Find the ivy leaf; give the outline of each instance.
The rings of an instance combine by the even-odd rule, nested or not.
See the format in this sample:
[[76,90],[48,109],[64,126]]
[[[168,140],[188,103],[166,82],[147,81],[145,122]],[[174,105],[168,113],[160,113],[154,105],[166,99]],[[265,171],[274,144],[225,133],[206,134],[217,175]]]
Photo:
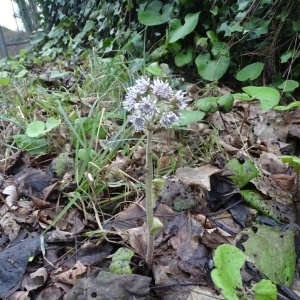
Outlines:
[[8,85],[10,82],[10,77],[9,79],[8,75],[9,77],[8,72],[4,71],[2,72],[0,72],[0,85]]
[[198,55],[195,61],[198,71],[199,75],[204,79],[206,80],[213,81],[220,79],[225,73],[229,67],[230,59],[228,55],[222,55],[216,59],[211,59],[210,54],[208,53],[206,54],[202,54]]
[[165,45],[163,45],[159,47],[153,51],[150,55],[151,59],[156,60],[157,60],[161,58],[167,54],[168,52],[168,51]]
[[263,69],[264,65],[264,64],[260,62],[258,62],[248,65],[239,71],[236,75],[236,79],[240,81],[253,80],[257,78],[261,73]]
[[193,57],[193,47],[190,47],[186,50],[184,49],[179,52],[175,57],[175,62],[176,66],[180,67],[184,66],[188,64],[192,61]]
[[280,89],[282,89],[283,92],[292,92],[297,88],[299,87],[299,82],[298,82],[294,80],[285,80],[282,84],[277,87]]
[[269,87],[261,86],[263,87],[250,86],[246,86],[248,87],[243,87],[243,90],[253,98],[251,99],[257,99],[260,101],[260,105],[263,110],[267,110],[272,108],[277,105],[280,99],[280,95],[278,91],[276,89]]
[[234,93],[233,95],[234,99],[236,99],[248,101],[252,100],[252,99],[248,94],[244,93]]
[[226,112],[232,107],[234,100],[233,95],[229,93],[230,94],[225,94],[220,97],[217,102],[218,105],[220,110]]
[[274,109],[277,110],[282,111],[289,110],[295,107],[300,107],[300,101],[296,101],[294,102],[293,102],[285,106],[275,106]]
[[203,119],[205,115],[205,113],[200,111],[196,111],[184,110],[182,112],[182,118],[173,126],[175,127],[179,125],[179,126],[183,126],[188,125],[192,123],[197,122]]
[[198,100],[197,99],[196,105],[201,111],[206,112],[214,113],[214,112],[218,111],[218,107],[217,102],[219,98],[217,97],[204,97],[206,98],[202,98]]
[[43,135],[50,131],[59,125],[61,121],[60,119],[56,119],[52,117],[51,117],[47,119],[46,123],[45,123],[41,121],[34,121],[27,125],[26,134],[30,137],[38,137]]
[[37,44],[43,40],[44,40],[44,39],[46,35],[46,33],[42,31],[38,31],[38,32],[34,34],[31,36],[30,37],[30,43],[33,45]]
[[178,19],[174,19],[178,21],[176,21],[171,24],[170,25],[169,37],[170,37],[169,43],[173,43],[177,41],[178,40],[183,38],[194,30],[198,22],[198,20],[200,12],[198,12],[193,14],[191,13],[186,15],[185,18],[185,24],[182,26],[180,21]]
[[159,11],[161,10],[162,6],[163,5],[161,1],[153,1],[148,5],[146,10],[140,10],[138,13],[138,19],[141,24],[148,26],[153,26],[160,25],[169,21],[170,19],[170,15],[171,11],[169,5],[166,5],[163,7],[162,14]]

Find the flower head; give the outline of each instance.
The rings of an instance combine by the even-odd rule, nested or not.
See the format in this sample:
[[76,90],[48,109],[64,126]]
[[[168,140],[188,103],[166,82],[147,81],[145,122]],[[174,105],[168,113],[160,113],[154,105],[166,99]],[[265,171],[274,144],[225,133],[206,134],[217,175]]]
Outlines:
[[175,93],[174,97],[173,97],[176,102],[177,107],[178,105],[179,110],[182,110],[186,108],[187,106],[185,95],[186,93],[181,90],[180,90]]
[[179,116],[177,116],[174,112],[168,111],[169,112],[164,112],[162,115],[161,120],[160,118],[160,123],[161,123],[163,127],[168,128],[174,123],[175,123],[179,120]]
[[149,120],[153,118],[155,114],[159,112],[159,111],[156,105],[156,101],[151,99],[151,96],[149,95],[146,97],[142,97],[142,101],[135,105],[136,110],[138,110],[141,114],[141,115],[145,117],[145,119]]
[[165,82],[158,78],[152,80],[148,77],[141,77],[135,81],[134,86],[127,88],[127,94],[123,103],[123,106],[127,111],[132,112],[131,121],[136,131],[144,130],[144,127],[153,128],[158,125],[168,128],[169,127],[180,119],[182,110],[187,106],[184,91],[174,91],[167,81]]
[[140,94],[144,94],[148,89],[150,85],[150,78],[148,77],[144,78],[144,77],[139,78],[141,79],[136,80],[134,87],[138,90]]
[[136,102],[138,99],[139,93],[138,89],[134,86],[133,87],[129,87],[127,90],[127,94],[125,98],[125,101],[123,102],[123,106],[127,111],[131,111],[136,103]]
[[132,115],[131,120],[132,123],[136,131],[140,131],[144,129],[145,122],[145,118],[137,113],[136,113]]
[[153,80],[153,84],[150,85],[152,93],[156,96],[163,99],[167,100],[172,96],[173,92],[171,86],[167,83],[158,78]]

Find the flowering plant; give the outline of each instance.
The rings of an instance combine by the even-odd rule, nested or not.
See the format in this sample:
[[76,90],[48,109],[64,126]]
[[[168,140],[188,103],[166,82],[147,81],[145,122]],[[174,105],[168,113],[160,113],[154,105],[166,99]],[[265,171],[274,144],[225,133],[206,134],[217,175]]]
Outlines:
[[174,91],[170,85],[158,78],[152,80],[147,77],[136,80],[136,81],[134,86],[128,88],[123,107],[131,113],[131,121],[136,131],[145,130],[147,134],[146,157],[146,187],[145,191],[146,197],[146,205],[148,236],[148,241],[146,257],[146,262],[150,268],[151,267],[153,260],[154,245],[155,233],[162,228],[163,225],[159,219],[155,217],[153,213],[152,192],[153,192],[152,185],[153,176],[152,159],[152,134],[155,129],[161,127],[169,128],[173,124],[177,122],[181,117],[181,112],[186,106],[185,93],[182,91]]
[[174,91],[170,85],[158,78],[154,79],[152,83],[149,77],[137,79],[135,85],[127,89],[127,94],[123,103],[123,107],[128,111],[132,113],[131,117],[131,121],[133,124],[136,131],[162,126],[163,127],[168,128],[175,123],[181,118],[181,112],[186,106],[185,94],[182,90]]

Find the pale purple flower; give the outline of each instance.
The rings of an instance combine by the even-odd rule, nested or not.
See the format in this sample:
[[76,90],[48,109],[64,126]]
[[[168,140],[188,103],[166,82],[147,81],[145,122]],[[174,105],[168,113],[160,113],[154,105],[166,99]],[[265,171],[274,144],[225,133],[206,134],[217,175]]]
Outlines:
[[[148,77],[141,77],[135,81],[134,86],[127,88],[127,93],[123,105],[126,110],[132,113],[130,121],[131,121],[136,131],[142,130],[146,127],[160,124],[162,126],[167,128],[178,121],[181,117],[181,111],[186,108],[187,105],[185,95],[186,93],[180,90],[178,91],[173,91],[172,87],[168,83],[158,78],[152,80]],[[159,111],[165,111],[162,113]]]
[[132,123],[136,131],[140,131],[144,129],[145,122],[145,118],[138,113],[136,113],[132,115],[131,120]]
[[134,87],[138,90],[140,94],[144,94],[148,89],[150,85],[150,78],[148,77],[144,78],[144,77],[139,78],[141,79],[136,80]]
[[175,102],[176,100],[176,105],[178,106],[179,110],[182,110],[186,108],[187,106],[185,95],[186,93],[181,90],[180,90],[176,92],[174,96]]
[[123,106],[125,110],[130,111],[133,109],[136,103],[136,101],[131,97],[126,97],[126,99],[123,103]]
[[134,107],[135,104],[138,99],[139,95],[139,91],[137,90],[135,86],[131,87],[130,86],[127,90],[127,95],[125,97],[125,101],[123,102],[123,106],[127,111],[131,111]]
[[164,112],[162,115],[161,120],[160,118],[160,123],[161,123],[163,127],[168,128],[174,123],[175,123],[179,120],[179,116],[177,116],[174,112],[168,111],[169,112]]
[[137,103],[134,107],[137,111],[139,111],[142,116],[146,118],[145,119],[149,120],[153,118],[155,114],[159,112],[159,111],[156,105],[156,102],[153,98],[152,100],[150,95],[146,96],[148,97],[142,97],[142,98],[141,102]]
[[167,83],[158,78],[153,80],[153,84],[150,85],[152,93],[156,96],[163,99],[168,100],[171,96],[172,98],[173,92],[171,86]]

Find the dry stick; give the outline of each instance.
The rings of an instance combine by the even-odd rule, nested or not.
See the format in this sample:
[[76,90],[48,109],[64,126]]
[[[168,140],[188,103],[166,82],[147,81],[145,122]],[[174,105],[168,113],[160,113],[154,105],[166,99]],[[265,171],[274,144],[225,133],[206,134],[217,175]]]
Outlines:
[[244,111],[244,115],[241,126],[240,127],[240,135],[242,132],[243,126],[245,122],[249,115],[250,105],[250,103],[247,108],[246,110],[243,106]]
[[152,189],[153,172],[152,161],[152,138],[153,132],[150,128],[147,132],[146,158],[146,213],[147,217],[148,237],[148,241],[146,257],[146,264],[147,262],[149,268],[151,268],[153,262],[154,244],[154,239],[155,235],[151,234],[151,230],[153,223],[154,214],[153,212]]
[[225,121],[222,114],[220,110],[219,109],[219,114],[221,118],[222,122],[224,126],[224,129],[229,133],[230,133],[228,129],[227,128]]

